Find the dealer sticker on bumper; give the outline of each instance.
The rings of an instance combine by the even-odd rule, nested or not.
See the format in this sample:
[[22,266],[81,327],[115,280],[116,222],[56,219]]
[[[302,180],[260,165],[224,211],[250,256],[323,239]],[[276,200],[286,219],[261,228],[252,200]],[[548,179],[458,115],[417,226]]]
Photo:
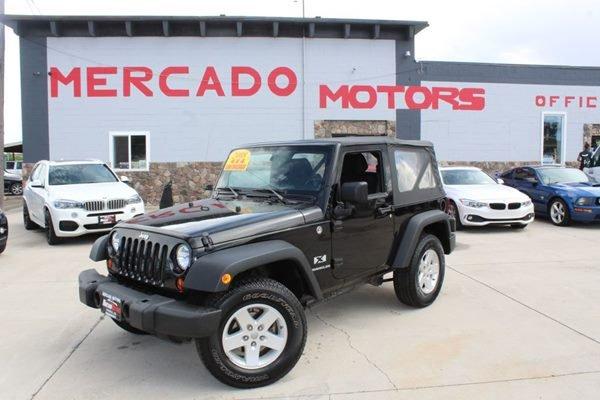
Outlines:
[[110,294],[104,292],[102,293],[103,299],[102,297],[101,311],[110,317],[118,321],[122,321],[122,300]]

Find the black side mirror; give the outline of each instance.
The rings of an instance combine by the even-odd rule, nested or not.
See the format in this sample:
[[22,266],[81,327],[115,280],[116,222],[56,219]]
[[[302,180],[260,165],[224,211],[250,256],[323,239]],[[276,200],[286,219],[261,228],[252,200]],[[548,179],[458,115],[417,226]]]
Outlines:
[[368,186],[367,182],[362,181],[360,182],[348,182],[343,184],[341,188],[341,201],[357,205],[363,205],[368,203]]

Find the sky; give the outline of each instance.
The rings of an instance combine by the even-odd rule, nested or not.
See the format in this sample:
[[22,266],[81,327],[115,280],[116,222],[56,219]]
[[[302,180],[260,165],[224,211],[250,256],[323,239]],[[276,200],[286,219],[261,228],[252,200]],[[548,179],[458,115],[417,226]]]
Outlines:
[[[212,16],[224,14],[231,16],[274,16],[301,17],[303,13],[307,17],[319,16],[323,17],[410,20],[427,21],[430,26],[416,36],[415,57],[419,60],[459,61],[480,62],[595,66],[600,66],[599,42],[600,38],[600,0],[411,0],[370,0],[366,1],[344,0],[229,0],[5,0],[5,14],[62,15],[175,15]],[[5,143],[17,141],[21,139],[21,126],[18,37],[8,28],[6,35],[5,120]]]

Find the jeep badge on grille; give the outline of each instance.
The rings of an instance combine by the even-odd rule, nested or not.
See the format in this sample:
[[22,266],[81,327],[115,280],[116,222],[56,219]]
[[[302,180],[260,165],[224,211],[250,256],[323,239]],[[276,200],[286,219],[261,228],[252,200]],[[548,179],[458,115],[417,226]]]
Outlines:
[[145,233],[143,233],[143,232],[139,234],[139,238],[143,240],[147,240],[149,239],[149,235]]

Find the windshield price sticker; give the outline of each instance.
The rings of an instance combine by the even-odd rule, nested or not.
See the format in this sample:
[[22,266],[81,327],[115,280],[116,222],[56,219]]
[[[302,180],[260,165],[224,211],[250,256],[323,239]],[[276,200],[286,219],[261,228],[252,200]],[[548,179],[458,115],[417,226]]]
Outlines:
[[224,171],[245,171],[249,165],[250,159],[251,154],[249,150],[241,149],[234,151],[230,154],[224,167]]

